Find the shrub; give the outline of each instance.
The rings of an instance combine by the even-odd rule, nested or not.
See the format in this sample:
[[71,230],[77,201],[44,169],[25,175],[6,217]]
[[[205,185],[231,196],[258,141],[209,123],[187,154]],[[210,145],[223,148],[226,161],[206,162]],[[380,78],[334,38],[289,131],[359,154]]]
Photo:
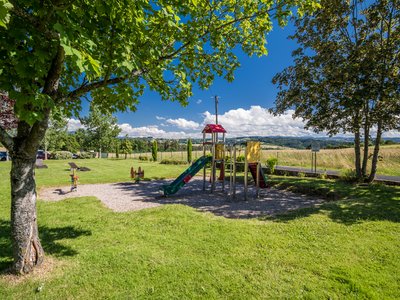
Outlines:
[[148,161],[148,157],[146,156],[140,156],[137,158],[141,161]]
[[73,154],[71,152],[67,151],[57,151],[53,152],[53,156],[52,154],[53,159],[59,160],[66,159],[71,159]]
[[179,165],[183,165],[188,163],[185,161],[170,159],[163,159],[160,163],[160,164]]
[[269,160],[268,158],[266,162],[268,169],[269,167],[269,172],[270,174],[274,174],[276,165],[277,165],[278,161],[278,159],[276,158],[269,158]]
[[80,152],[79,154],[79,158],[84,159],[89,159],[93,158],[95,154],[94,153],[86,152]]
[[298,172],[297,175],[298,177],[302,178],[306,177],[306,174],[303,172]]
[[244,155],[240,155],[236,157],[236,162],[245,162],[245,156]]
[[327,175],[326,169],[324,172],[319,174],[318,177],[318,178],[323,179],[327,179],[328,178]]
[[187,162],[190,163],[192,162],[192,143],[191,139],[188,139],[187,144]]
[[340,175],[340,179],[346,182],[353,183],[358,181],[357,174],[355,170],[353,169],[349,169],[342,171]]
[[152,157],[153,161],[157,161],[158,153],[158,149],[157,140],[154,140],[152,146]]

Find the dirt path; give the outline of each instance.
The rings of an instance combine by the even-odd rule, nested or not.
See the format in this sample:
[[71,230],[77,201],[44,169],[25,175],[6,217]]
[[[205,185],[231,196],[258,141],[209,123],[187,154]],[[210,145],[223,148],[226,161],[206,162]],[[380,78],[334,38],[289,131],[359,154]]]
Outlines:
[[217,186],[217,192],[210,194],[209,189],[205,191],[202,190],[202,180],[196,178],[186,185],[176,194],[166,198],[161,196],[159,188],[170,181],[157,181],[141,182],[137,184],[128,182],[124,183],[96,184],[80,185],[77,192],[70,192],[69,187],[51,188],[42,189],[39,194],[39,199],[46,201],[59,201],[68,198],[91,196],[97,197],[108,207],[117,212],[122,212],[142,209],[159,206],[165,204],[181,204],[190,206],[203,211],[208,211],[220,216],[231,218],[247,218],[258,217],[264,215],[271,215],[301,208],[317,205],[323,202],[324,200],[312,197],[308,197],[292,193],[287,191],[277,190],[272,188],[261,190],[260,198],[255,199],[255,190],[253,187],[249,188],[248,200],[244,202],[243,195],[243,186],[237,186],[237,196],[235,200],[229,199],[231,198],[221,191],[221,186]]

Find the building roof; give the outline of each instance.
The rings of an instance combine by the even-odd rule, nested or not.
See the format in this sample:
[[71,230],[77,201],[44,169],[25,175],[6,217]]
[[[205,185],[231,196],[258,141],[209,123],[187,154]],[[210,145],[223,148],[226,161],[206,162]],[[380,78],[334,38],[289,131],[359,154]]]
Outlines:
[[223,125],[217,124],[207,124],[204,128],[202,132],[203,133],[226,133],[226,130],[221,126]]

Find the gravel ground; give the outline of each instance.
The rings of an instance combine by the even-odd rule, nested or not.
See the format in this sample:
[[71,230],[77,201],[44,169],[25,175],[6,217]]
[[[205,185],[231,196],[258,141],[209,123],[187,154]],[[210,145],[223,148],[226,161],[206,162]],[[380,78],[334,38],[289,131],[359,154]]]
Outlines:
[[[108,207],[114,211],[121,212],[136,210],[159,206],[165,204],[181,204],[190,206],[203,211],[207,211],[217,215],[232,218],[250,218],[281,213],[305,207],[315,206],[323,202],[324,200],[312,197],[295,194],[287,191],[278,190],[273,188],[261,189],[260,196],[257,200],[255,197],[255,188],[249,186],[248,200],[244,202],[243,188],[242,184],[237,186],[237,194],[236,199],[232,199],[225,193],[221,191],[221,184],[217,185],[215,193],[210,194],[208,183],[206,192],[202,190],[203,183],[201,178],[195,178],[174,195],[163,198],[159,190],[162,185],[172,181],[161,180],[155,181],[144,181],[136,184],[131,182],[119,183],[79,185],[78,191],[70,192],[70,187],[48,188],[40,190],[39,199],[46,201],[59,201],[68,198],[91,196],[97,197]],[[224,187],[228,190],[228,184]]]

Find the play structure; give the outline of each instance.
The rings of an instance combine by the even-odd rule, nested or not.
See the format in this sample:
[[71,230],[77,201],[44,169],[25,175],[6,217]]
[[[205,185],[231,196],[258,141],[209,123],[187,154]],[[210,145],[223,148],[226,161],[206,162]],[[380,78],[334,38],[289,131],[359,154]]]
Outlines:
[[[206,190],[206,170],[207,164],[211,163],[211,173],[210,180],[212,193],[215,189],[216,185],[216,169],[219,167],[221,171],[218,180],[224,181],[224,160],[225,146],[224,146],[226,130],[219,124],[207,124],[202,131],[203,135],[203,156],[198,159],[175,180],[171,184],[162,186],[162,190],[165,197],[166,196],[174,194],[178,191],[194,176],[203,168],[203,190]],[[211,150],[211,155],[207,155],[207,149]],[[222,134],[222,139],[219,140],[218,134]],[[224,183],[221,188],[224,190]]]
[[[236,167],[239,162],[237,162],[237,150],[241,151],[241,147],[245,146],[244,177],[244,199],[247,200],[248,188],[248,176],[249,170],[256,186],[256,197],[259,197],[260,189],[267,189],[267,179],[262,169],[260,160],[261,156],[261,143],[257,141],[249,141],[244,144],[235,144],[225,145],[225,135],[226,131],[220,124],[207,124],[202,131],[203,135],[203,155],[198,159],[170,184],[160,187],[165,197],[176,193],[198,173],[203,168],[203,191],[206,191],[207,177],[207,173],[206,169],[209,164],[210,168],[210,190],[212,194],[215,191],[217,182],[221,182],[221,190],[225,193],[225,168],[228,157],[229,159],[229,195],[232,200],[236,198],[236,181],[237,176]],[[220,173],[217,178],[217,172],[218,168]]]
[[[261,160],[261,143],[258,141],[246,141],[248,142],[238,144],[234,143],[230,145],[228,145],[228,149],[230,158],[229,171],[230,176],[229,185],[229,194],[232,199],[236,199],[237,177],[237,165],[244,164],[243,168],[244,170],[244,200],[247,200],[248,196],[248,175],[249,171],[252,176],[254,183],[256,187],[256,197],[259,198],[260,189],[264,189],[268,187],[267,184],[267,178],[262,168],[260,160]],[[236,152],[241,151],[244,146],[244,162],[238,162],[237,159],[238,157]]]
[[77,169],[75,168],[71,168],[72,174],[70,174],[71,182],[71,192],[76,191],[77,191],[78,184],[78,180],[79,178],[76,173],[77,171]]
[[132,167],[131,166],[130,175],[131,179],[133,180],[137,183],[138,182],[144,178],[144,170],[140,169],[142,168],[140,166],[137,171]]

